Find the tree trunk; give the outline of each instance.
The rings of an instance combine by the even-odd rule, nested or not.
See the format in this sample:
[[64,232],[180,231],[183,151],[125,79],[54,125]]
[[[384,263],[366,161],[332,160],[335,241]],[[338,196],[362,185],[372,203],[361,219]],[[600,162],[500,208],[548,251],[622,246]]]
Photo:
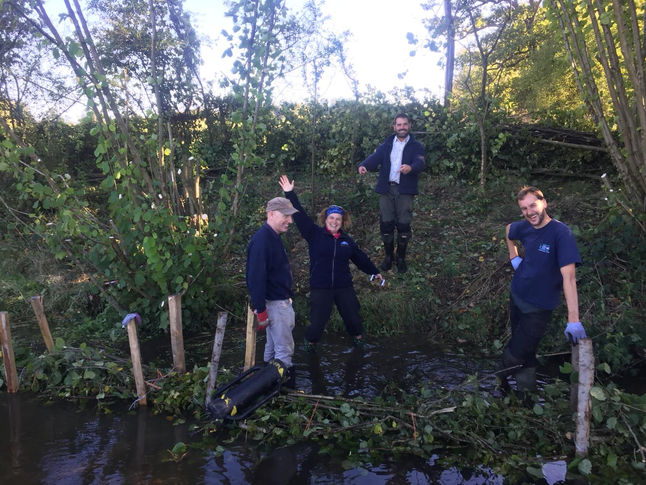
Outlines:
[[484,190],[486,182],[487,157],[488,143],[486,133],[485,120],[484,118],[479,118],[477,122],[480,136],[481,157],[480,174],[480,179],[479,181],[481,190]]
[[451,0],[444,0],[445,20],[447,24],[447,35],[446,62],[444,96],[444,106],[447,111],[450,107],[451,100],[454,70],[455,54],[455,29],[452,9]]
[[[594,3],[590,0],[581,0],[573,3],[560,0],[554,0],[549,3],[559,22],[578,86],[589,112],[598,124],[612,160],[623,180],[629,204],[643,213],[646,209],[646,89],[644,51],[644,19],[638,16],[634,2],[612,2],[613,9],[603,9],[599,2]],[[612,110],[608,113],[597,83],[604,82],[612,102]],[[616,121],[620,136],[619,141],[614,135],[610,125]],[[601,80],[594,74],[600,69],[604,73]],[[604,12],[605,20],[600,17],[600,8]]]

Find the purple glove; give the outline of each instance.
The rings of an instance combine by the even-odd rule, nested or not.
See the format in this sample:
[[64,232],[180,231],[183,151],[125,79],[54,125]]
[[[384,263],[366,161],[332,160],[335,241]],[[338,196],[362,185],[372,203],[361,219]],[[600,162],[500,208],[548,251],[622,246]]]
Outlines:
[[579,339],[587,338],[583,325],[579,322],[568,322],[564,333],[566,337],[573,345],[577,344]]
[[523,260],[520,256],[517,256],[510,260],[510,262],[514,270],[516,270],[519,266]]

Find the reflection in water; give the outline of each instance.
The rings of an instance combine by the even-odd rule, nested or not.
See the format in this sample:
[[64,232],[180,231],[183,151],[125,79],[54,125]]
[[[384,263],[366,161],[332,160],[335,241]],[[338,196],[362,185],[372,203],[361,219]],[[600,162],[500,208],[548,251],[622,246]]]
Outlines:
[[[484,469],[470,471],[440,468],[435,462],[437,458],[402,457],[348,469],[342,459],[320,454],[316,444],[305,442],[272,450],[259,449],[249,443],[223,444],[227,450],[217,455],[213,451],[191,448],[184,458],[175,463],[169,451],[179,441],[187,443],[200,441],[200,437],[192,437],[187,424],[174,425],[163,416],[153,415],[147,408],[121,414],[118,403],[114,408],[116,414],[99,414],[94,410],[81,410],[73,404],[61,403],[47,405],[26,394],[11,395],[0,391],[0,483],[87,484],[153,484],[158,483],[189,484],[296,484],[305,483],[328,484],[423,484],[502,483],[502,478]],[[297,351],[295,358],[297,387],[307,393],[370,398],[380,395],[391,381],[406,390],[417,392],[423,385],[455,389],[463,385],[467,375],[478,373],[482,376],[478,385],[491,389],[494,383],[492,373],[495,363],[471,361],[445,354],[416,335],[368,341],[365,350],[354,349],[343,336],[326,336],[314,355]]]

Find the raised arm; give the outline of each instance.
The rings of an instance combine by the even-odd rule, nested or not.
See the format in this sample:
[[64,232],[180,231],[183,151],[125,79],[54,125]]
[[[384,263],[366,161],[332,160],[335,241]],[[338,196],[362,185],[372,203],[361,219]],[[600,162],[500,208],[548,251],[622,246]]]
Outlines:
[[279,185],[280,185],[284,192],[290,192],[294,190],[294,185],[295,187],[294,179],[290,182],[288,177],[286,175],[282,175],[279,180]]
[[292,216],[294,221],[302,236],[309,242],[313,236],[318,226],[315,223],[308,215],[306,211],[300,202],[294,190],[295,184],[294,179],[290,182],[288,177],[286,175],[282,175],[279,180],[279,184],[283,190],[286,198],[289,200],[298,211]]

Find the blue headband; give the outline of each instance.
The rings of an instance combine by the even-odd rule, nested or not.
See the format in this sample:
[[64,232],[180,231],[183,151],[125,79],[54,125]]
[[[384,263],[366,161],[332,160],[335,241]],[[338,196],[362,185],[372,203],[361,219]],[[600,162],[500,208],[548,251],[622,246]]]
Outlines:
[[331,214],[339,214],[343,216],[344,214],[344,210],[339,206],[335,205],[331,205],[326,211],[326,217],[327,217]]

